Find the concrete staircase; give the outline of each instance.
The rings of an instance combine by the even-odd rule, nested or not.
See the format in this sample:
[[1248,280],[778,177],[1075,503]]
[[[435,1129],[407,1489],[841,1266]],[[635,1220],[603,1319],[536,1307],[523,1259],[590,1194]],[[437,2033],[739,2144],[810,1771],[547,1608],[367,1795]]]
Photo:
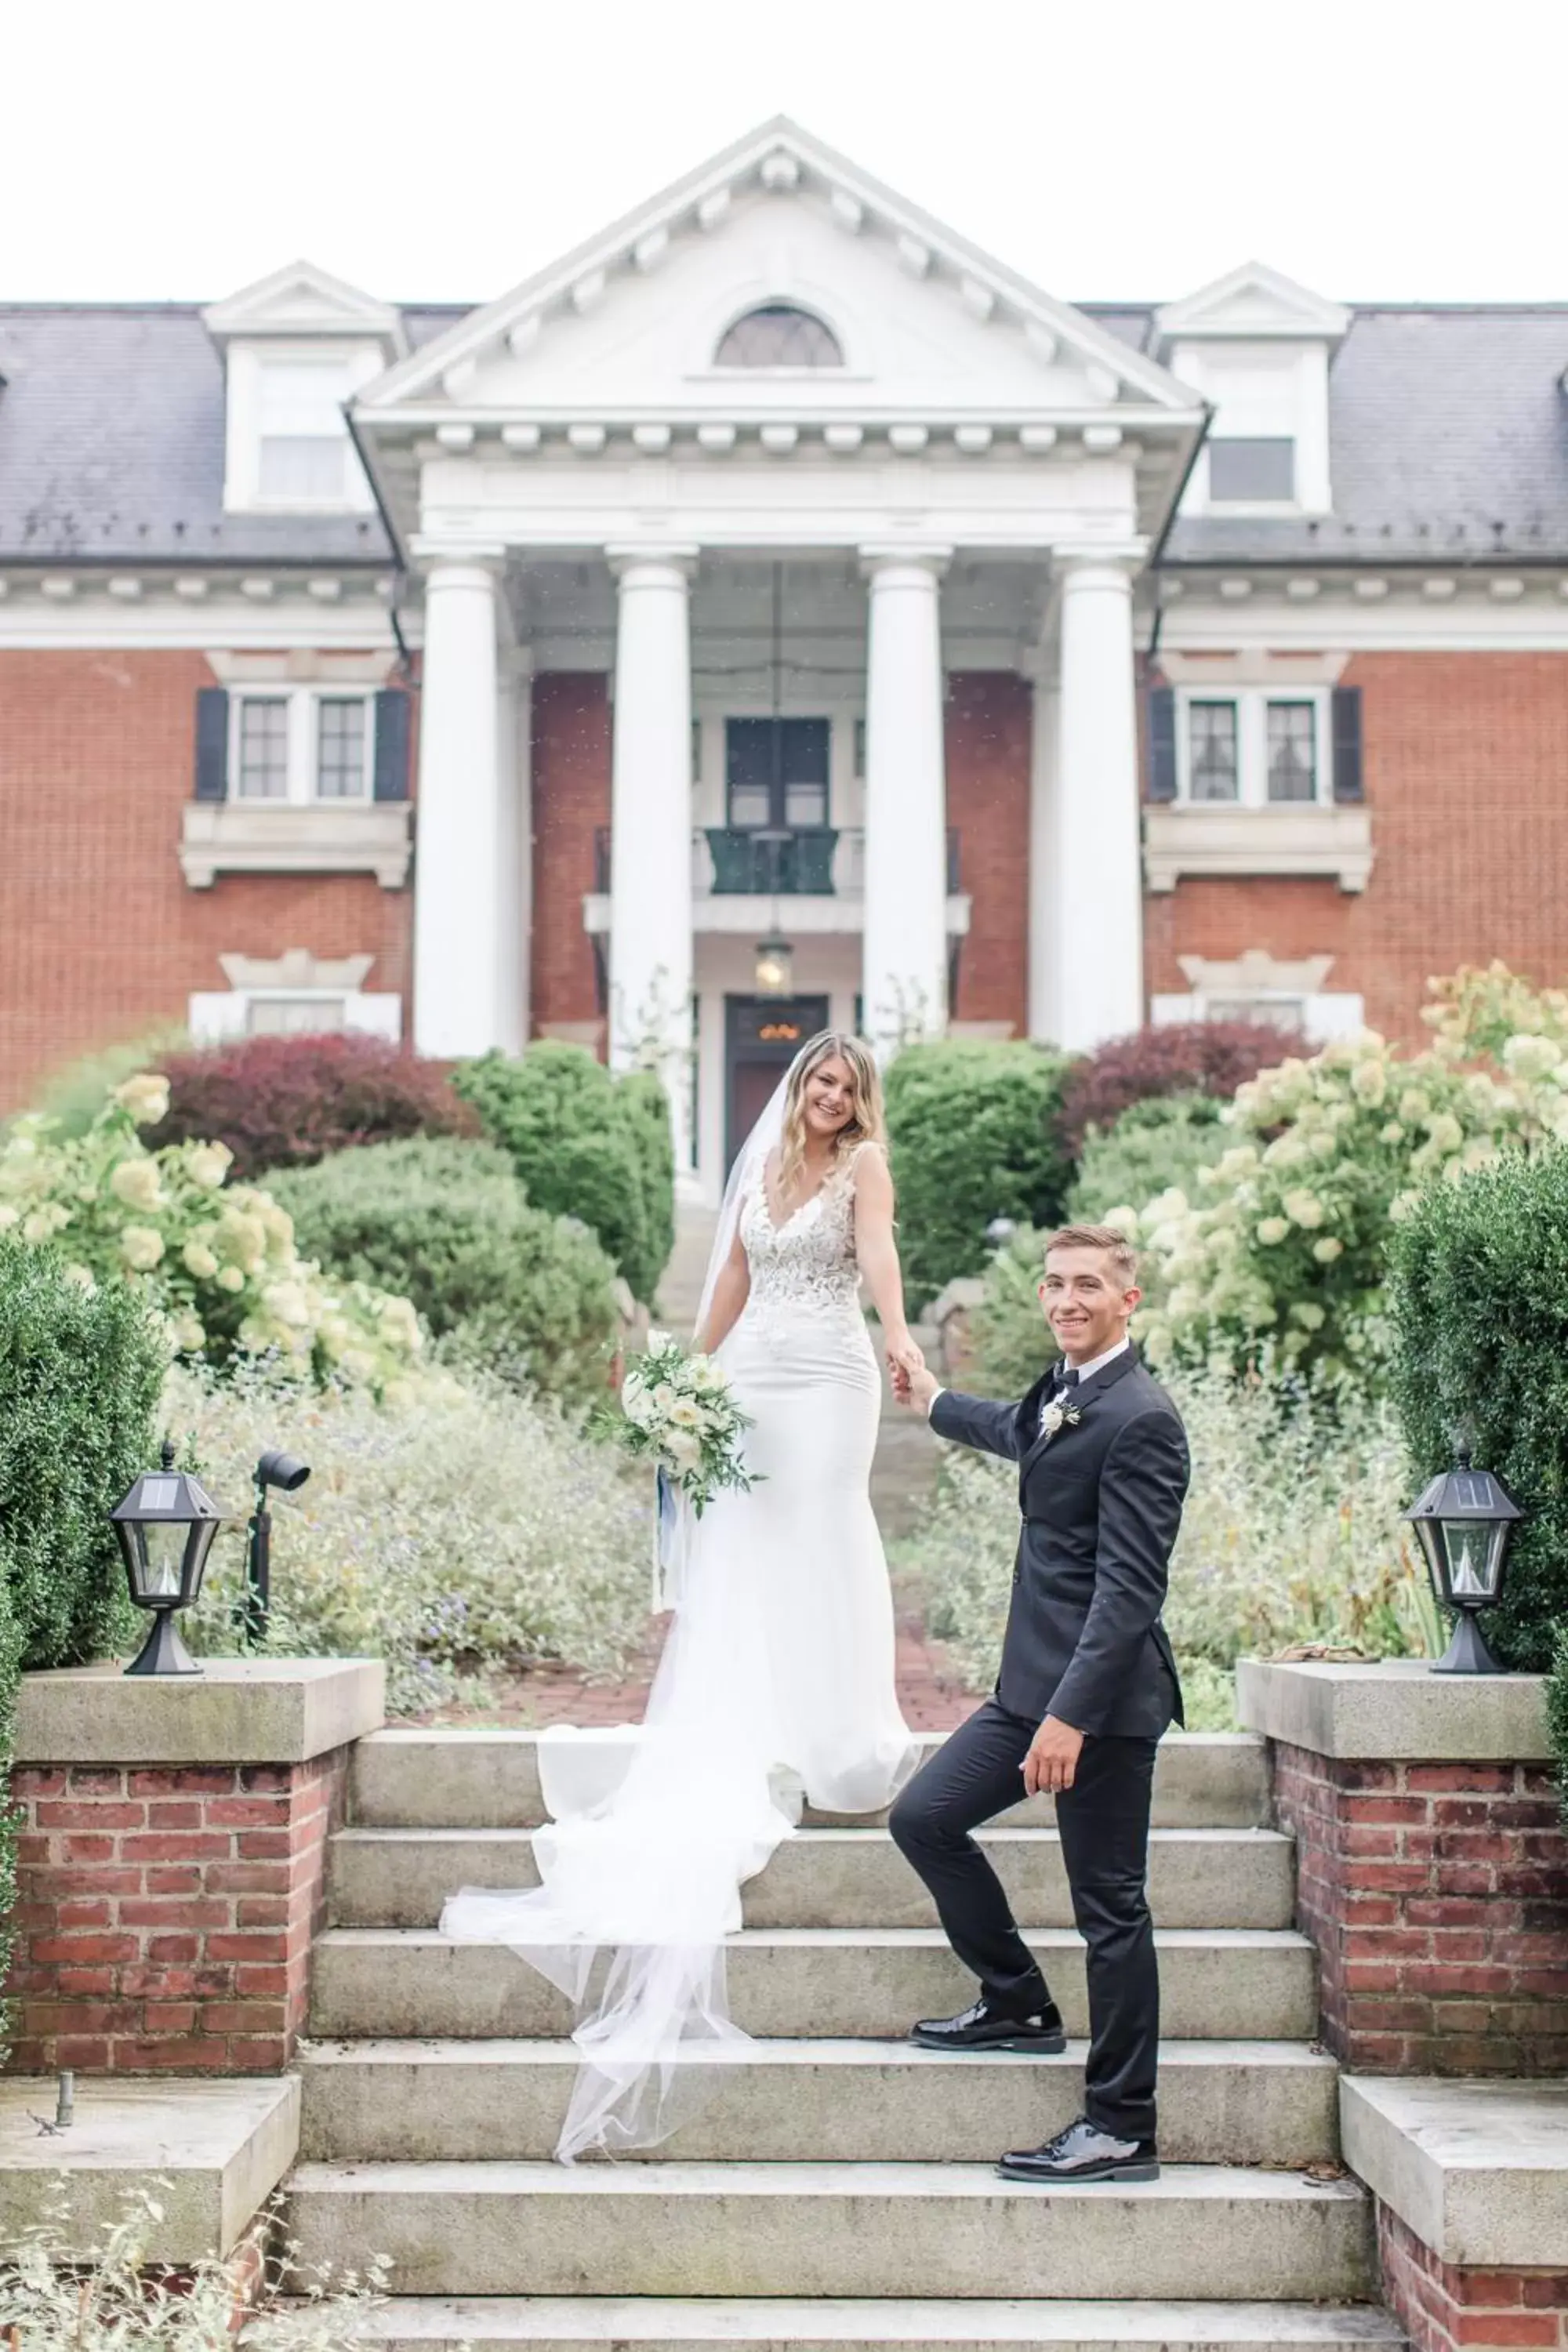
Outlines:
[[[1400,2345],[1398,2330],[1374,2305],[1369,2202],[1337,2170],[1336,2069],[1311,2043],[1316,1996],[1310,1947],[1291,1929],[1292,1851],[1268,1821],[1261,1748],[1245,1737],[1172,1737],[1161,1752],[1151,1874],[1163,1981],[1163,2179],[1153,2184],[1042,2192],[1001,2182],[991,2168],[1003,2147],[1037,2142],[1078,2111],[1082,2042],[1059,2060],[919,2053],[900,2039],[915,2015],[958,2005],[970,1992],[923,1895],[881,1828],[812,1817],[751,1887],[730,1962],[731,2006],[760,2042],[681,2134],[643,2160],[563,2169],[548,2160],[575,2063],[564,2003],[510,1952],[446,1946],[434,1930],[442,1898],[456,1885],[529,1885],[541,1805],[532,1736],[481,1731],[382,1732],[357,1750],[352,1822],[333,1842],[331,1928],[315,1949],[313,2039],[303,2053],[303,2160],[289,2183],[287,2221],[306,2263],[390,2261],[395,2297],[373,2325],[382,2342],[419,2347],[789,2346],[1173,2347],[1173,2352]],[[1083,1971],[1047,1801],[1022,1807],[989,1840],[1076,2036],[1086,2031]]]

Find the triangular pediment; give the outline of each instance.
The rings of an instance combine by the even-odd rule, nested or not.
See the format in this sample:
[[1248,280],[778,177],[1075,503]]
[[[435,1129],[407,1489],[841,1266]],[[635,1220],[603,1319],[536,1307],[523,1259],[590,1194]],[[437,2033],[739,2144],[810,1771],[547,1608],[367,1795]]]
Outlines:
[[[1080,312],[1044,293],[782,117],[774,119],[585,244],[452,327],[363,390],[357,411],[370,427],[395,417],[668,415],[785,414],[1047,417],[1101,410],[1190,425],[1198,404],[1163,367]],[[783,302],[826,322],[843,352],[841,367],[738,369],[715,363],[723,331],[749,310]]]
[[1262,263],[1251,260],[1191,295],[1161,309],[1155,318],[1161,343],[1207,339],[1326,341],[1338,341],[1349,329],[1350,310],[1300,285]]
[[391,360],[406,349],[399,311],[306,260],[298,259],[204,310],[202,316],[210,334],[221,341],[242,338],[351,338],[380,341]]

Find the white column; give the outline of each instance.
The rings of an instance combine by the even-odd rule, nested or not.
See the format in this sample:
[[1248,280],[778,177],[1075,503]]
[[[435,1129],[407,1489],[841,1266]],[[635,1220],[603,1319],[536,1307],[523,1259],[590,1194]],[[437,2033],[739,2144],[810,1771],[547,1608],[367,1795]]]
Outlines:
[[1056,775],[1059,727],[1059,691],[1054,660],[1037,655],[1031,666],[1033,694],[1029,828],[1027,1024],[1031,1039],[1054,1045],[1058,1026],[1055,887],[1058,865]]
[[868,1036],[884,1061],[911,1038],[942,1034],[947,1008],[946,824],[943,734],[943,679],[940,632],[940,583],[946,554],[868,553],[869,593],[865,801],[863,1023]]
[[467,560],[435,562],[426,575],[421,700],[415,909],[415,1045],[420,1053],[447,1057],[476,1055],[504,1043],[505,1032],[499,998],[501,823],[499,726],[496,572],[489,562]]
[[690,1153],[692,937],[691,762],[689,583],[696,551],[610,551],[619,588],[613,717],[609,1039],[613,1067],[656,1066],[670,1097],[678,1171],[689,1169]]
[[498,848],[497,1003],[502,1048],[511,1054],[521,1053],[528,1040],[531,918],[531,709],[532,667],[527,649],[502,654],[498,688]]
[[1061,581],[1059,741],[1054,795],[1056,1044],[1080,1052],[1142,1025],[1144,1018],[1142,930],[1142,900],[1131,584],[1127,565],[1099,555],[1068,557]]

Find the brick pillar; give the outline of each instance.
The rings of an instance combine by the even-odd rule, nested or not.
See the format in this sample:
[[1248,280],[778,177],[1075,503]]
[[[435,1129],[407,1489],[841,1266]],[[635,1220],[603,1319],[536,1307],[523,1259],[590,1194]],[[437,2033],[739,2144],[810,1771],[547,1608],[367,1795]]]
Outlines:
[[[210,1662],[200,1685],[125,1681],[112,1667],[24,1677],[11,1797],[21,1811],[16,1934],[8,1989],[16,2005],[9,2072],[34,2074],[67,2067],[95,2074],[272,2074],[289,2063],[308,2013],[310,1948],[325,1922],[326,1841],[342,1820],[352,1740],[382,1721],[382,1667],[368,1662]],[[280,1761],[249,1760],[258,1748],[282,1750]],[[162,1748],[169,1760],[134,1760]],[[209,1760],[226,1747],[237,1761]]]

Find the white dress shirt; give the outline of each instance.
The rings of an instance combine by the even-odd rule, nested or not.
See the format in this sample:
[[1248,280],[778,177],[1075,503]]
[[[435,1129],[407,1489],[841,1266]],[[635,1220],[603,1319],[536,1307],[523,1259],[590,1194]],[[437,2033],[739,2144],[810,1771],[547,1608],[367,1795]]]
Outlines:
[[[1077,1367],[1073,1367],[1077,1373],[1076,1387],[1089,1379],[1128,1349],[1131,1343],[1126,1335],[1096,1357]],[[937,1399],[945,1392],[945,1388],[938,1387],[934,1392],[928,1406],[928,1420]],[[1041,1407],[1042,1417],[1046,1409],[1055,1399],[1048,1396]]]

